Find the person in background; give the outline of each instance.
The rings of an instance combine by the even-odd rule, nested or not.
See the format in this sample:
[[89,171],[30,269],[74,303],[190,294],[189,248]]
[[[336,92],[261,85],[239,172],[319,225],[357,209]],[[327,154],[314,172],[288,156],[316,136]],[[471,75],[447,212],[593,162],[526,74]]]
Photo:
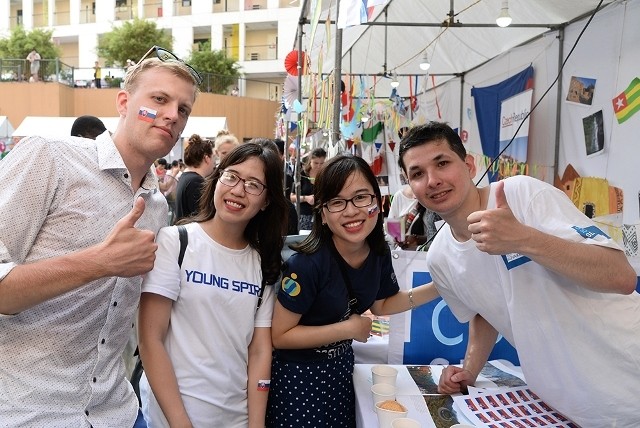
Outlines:
[[100,65],[98,61],[95,61],[94,66],[94,83],[96,88],[101,88],[101,82],[102,76],[101,69]]
[[125,73],[131,68],[135,66],[136,64],[136,62],[130,59],[127,59],[125,65],[124,69]]
[[39,73],[41,58],[40,54],[39,54],[34,47],[25,59],[30,62],[30,75],[31,73],[30,81],[36,82],[39,81]]
[[426,255],[429,271],[439,292],[460,322],[470,322],[468,347],[462,367],[448,366],[440,377],[439,392],[446,394],[457,393],[474,384],[500,333],[516,348],[527,385],[549,405],[582,427],[640,427],[636,398],[640,392],[640,295],[635,291],[637,276],[620,247],[593,222],[576,208],[563,192],[544,182],[528,176],[514,176],[484,187],[474,185],[476,166],[457,133],[445,123],[432,122],[412,128],[404,137],[399,147],[399,163],[420,203],[441,216],[446,221]]
[[[298,221],[298,215],[294,204],[289,199],[289,217],[287,235],[295,235],[299,234]],[[283,171],[286,171],[285,176],[285,195],[290,195],[293,182],[292,171],[288,162],[283,167]],[[273,141],[277,148],[283,162],[285,162],[285,158],[284,141],[281,139],[274,139]]]
[[98,135],[102,134],[107,130],[103,122],[98,118],[94,116],[88,115],[84,115],[75,119],[71,129],[71,136],[81,137],[85,138],[96,139]]
[[239,96],[239,89],[237,86],[233,88],[231,92],[231,96]]
[[184,218],[191,217],[197,213],[200,198],[205,180],[213,171],[215,167],[215,163],[213,155],[213,145],[211,141],[202,139],[198,134],[193,134],[189,139],[186,147],[184,151],[184,160],[186,167],[180,178],[176,191],[176,205],[175,220],[178,221]]
[[154,162],[156,175],[157,176],[160,183],[162,183],[164,176],[165,175],[168,168],[168,163],[166,159],[165,158],[161,158],[159,159],[158,159]]
[[[31,137],[24,139],[2,160],[0,198],[0,350],[0,425],[11,427],[140,427],[144,424],[133,389],[126,377],[122,354],[131,331],[139,301],[142,276],[153,267],[157,245],[154,241],[156,232],[166,224],[167,205],[160,193],[152,165],[154,160],[169,153],[186,125],[198,92],[197,80],[186,63],[153,58],[142,62],[126,75],[124,88],[115,95],[119,121],[114,133],[103,133],[95,140],[72,137],[56,138]],[[140,115],[140,110],[155,110],[153,121]]]
[[433,238],[437,232],[437,228],[435,222],[441,220],[438,215],[419,204],[409,185],[405,185],[394,194],[389,210],[388,219],[404,219],[404,239],[401,243],[387,232],[386,237],[391,249],[415,250],[419,248],[427,251]]
[[[300,189],[300,211],[298,219],[299,230],[311,230],[313,220],[314,192],[313,187],[315,179],[321,170],[326,159],[327,154],[325,150],[321,148],[315,148],[310,153],[304,166],[299,183],[297,183]],[[296,189],[292,189],[290,199],[294,205],[297,201]]]
[[264,427],[271,366],[271,322],[274,298],[274,285],[280,274],[286,204],[282,186],[283,178],[282,166],[276,149],[249,142],[231,151],[206,181],[197,215],[185,222],[189,238],[182,266],[178,266],[179,238],[177,227],[168,227],[161,230],[157,240],[159,248],[153,270],[147,274],[143,283],[139,320],[140,330],[140,352],[145,370],[140,385],[143,409],[149,428],[164,427]]
[[237,138],[227,130],[222,130],[218,132],[218,133],[214,141],[214,152],[217,158],[217,163],[220,163],[228,153],[240,144]]
[[180,169],[178,160],[172,160],[170,167],[166,171],[163,179],[159,186],[160,189],[163,193],[169,205],[169,224],[173,224],[175,218],[176,202],[176,191],[179,180]]
[[351,340],[366,342],[371,332],[371,318],[361,315],[368,310],[377,315],[387,315],[412,309],[437,297],[433,284],[422,285],[409,291],[400,291],[392,265],[390,251],[384,238],[380,188],[369,165],[361,158],[349,154],[333,157],[316,178],[313,230],[305,240],[292,248],[296,251],[286,262],[275,305],[272,326],[272,337],[274,348],[271,387],[267,412],[267,427],[355,427],[355,399],[353,381],[354,358]]

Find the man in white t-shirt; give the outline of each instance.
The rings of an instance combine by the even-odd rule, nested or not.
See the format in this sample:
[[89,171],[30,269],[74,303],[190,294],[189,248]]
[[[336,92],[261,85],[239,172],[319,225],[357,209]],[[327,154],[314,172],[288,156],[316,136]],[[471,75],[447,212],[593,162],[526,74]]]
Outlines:
[[41,57],[39,53],[33,48],[26,58],[30,63],[30,71],[31,77],[35,83],[39,80],[38,76],[40,65]]
[[500,333],[516,348],[527,383],[547,403],[582,427],[640,427],[637,399],[640,392],[640,295],[635,291],[637,276],[618,245],[575,207],[563,192],[541,181],[525,176],[512,177],[483,188],[476,187],[472,180],[476,173],[474,158],[468,155],[458,135],[446,124],[433,122],[412,128],[403,138],[399,150],[399,163],[420,203],[439,214],[447,223],[437,235],[426,257],[434,284],[460,322],[470,321],[468,347],[462,368],[450,366],[443,371],[439,387],[441,394],[459,392],[475,382]]

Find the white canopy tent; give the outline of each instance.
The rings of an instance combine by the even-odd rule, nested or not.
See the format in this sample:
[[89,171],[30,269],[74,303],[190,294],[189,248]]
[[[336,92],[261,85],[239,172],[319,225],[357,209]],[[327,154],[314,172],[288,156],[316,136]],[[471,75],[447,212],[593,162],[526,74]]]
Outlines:
[[[559,29],[591,13],[599,4],[600,0],[533,0],[508,2],[508,12],[513,22],[506,28],[497,27],[496,21],[505,0],[423,0],[411,1],[395,0],[377,1],[369,0],[369,3],[384,3],[374,7],[371,19],[362,25],[347,27],[339,34],[335,25],[325,26],[327,19],[335,23],[337,6],[351,1],[303,0],[295,49],[302,49],[309,54],[312,72],[327,74],[333,71],[336,65],[336,35],[341,37],[339,55],[342,74],[390,76],[393,71],[398,75],[399,91],[407,88],[408,82],[406,75],[427,74],[420,68],[425,52],[431,65],[427,72],[431,76],[437,76],[437,84],[473,69],[508,50],[532,40],[553,29]],[[320,10],[317,27],[313,25],[316,10]],[[382,93],[375,96],[387,96],[388,88],[387,84]],[[607,0],[602,2],[602,7],[614,2]]]
[[[311,23],[317,0],[306,0],[302,11],[298,42],[294,48],[304,50],[310,58],[310,78],[325,79],[335,69],[335,44],[340,44],[341,77],[346,83],[363,80],[368,91],[362,103],[383,103],[391,92],[389,72],[397,72],[399,84],[397,91],[407,104],[412,94],[419,108],[407,114],[406,123],[415,124],[431,120],[445,121],[461,132],[468,151],[476,157],[479,175],[487,169],[488,163],[483,152],[478,123],[480,114],[471,91],[496,85],[532,66],[534,70],[532,105],[537,105],[530,116],[527,169],[525,173],[552,183],[570,164],[581,177],[603,178],[624,193],[624,209],[614,221],[640,228],[636,166],[640,153],[640,146],[634,143],[640,130],[640,98],[634,97],[640,90],[638,67],[640,60],[640,0],[617,0],[613,1],[577,0],[552,1],[548,0],[508,1],[508,10],[514,22],[507,28],[497,28],[494,23],[503,2],[499,0],[427,0],[413,1],[390,0],[375,8],[370,22],[342,30],[342,43],[334,23],[329,27],[323,22],[328,18],[335,21],[335,7],[328,9],[328,1],[322,1],[319,23],[314,32]],[[381,149],[389,179],[389,190],[393,192],[393,179],[397,177],[397,133],[388,132]],[[596,86],[588,103],[577,102],[569,97],[577,77],[593,81]],[[598,151],[591,150],[587,124],[596,121],[601,132]],[[630,113],[622,121],[617,113],[623,95],[629,97]],[[420,69],[419,64],[426,51],[431,64],[427,72]],[[303,85],[303,101],[313,93]],[[387,120],[384,128],[393,128],[398,124]],[[420,83],[409,90],[409,78]],[[308,115],[313,113],[314,103],[307,103]],[[370,127],[372,120],[361,128]]]
[[13,128],[7,116],[0,116],[0,159],[5,156],[12,147],[12,138]]
[[[34,135],[53,137],[69,136],[75,117],[59,117],[27,116],[17,128],[10,134],[16,137],[22,137]],[[182,134],[182,138],[188,138],[195,133],[207,138],[214,137],[222,129],[227,129],[227,121],[225,117],[190,117]],[[100,117],[105,126],[109,131],[114,132],[119,121],[119,117]]]
[[[69,136],[75,117],[59,117],[27,116],[12,134],[15,137],[23,137],[35,135],[50,137],[60,137]],[[187,139],[194,134],[198,134],[204,138],[214,138],[220,130],[227,129],[227,122],[226,117],[195,117],[191,116],[188,120],[187,124],[181,135],[182,139]],[[169,162],[179,159],[183,157],[183,141],[179,140],[169,154],[165,157]],[[118,124],[119,117],[100,117],[108,131],[114,132]]]
[[12,136],[14,130],[7,116],[0,116],[0,139],[4,139]]
[[[48,137],[62,137],[71,135],[71,129],[76,117],[57,117],[35,116],[27,116],[14,131],[12,135],[15,137],[24,137],[36,135]],[[115,131],[119,117],[100,117],[100,120],[104,123],[106,128],[111,132]]]

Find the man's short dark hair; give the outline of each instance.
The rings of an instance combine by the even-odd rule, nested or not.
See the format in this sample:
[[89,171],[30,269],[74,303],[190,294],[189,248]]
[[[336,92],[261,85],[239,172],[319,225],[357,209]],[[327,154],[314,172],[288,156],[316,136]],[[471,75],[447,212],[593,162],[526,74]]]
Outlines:
[[98,118],[94,116],[88,115],[84,115],[77,118],[74,122],[71,129],[71,135],[74,136],[87,138],[94,139],[99,135],[106,131],[106,128],[103,122]]
[[460,137],[447,123],[433,121],[425,124],[414,126],[404,133],[400,143],[399,152],[398,164],[403,171],[406,172],[404,161],[404,156],[409,149],[429,143],[443,140],[447,142],[451,150],[457,154],[463,160],[465,160],[467,153]]
[[285,152],[284,145],[284,141],[281,139],[273,139],[272,141],[275,143],[281,156],[283,156]]

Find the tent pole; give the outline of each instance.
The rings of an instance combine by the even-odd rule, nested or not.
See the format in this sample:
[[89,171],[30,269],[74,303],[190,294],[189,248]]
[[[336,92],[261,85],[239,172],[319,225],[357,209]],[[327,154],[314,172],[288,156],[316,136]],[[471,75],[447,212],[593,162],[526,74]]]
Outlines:
[[460,77],[461,77],[460,90],[460,100],[459,121],[459,134],[461,135],[462,132],[464,128],[463,124],[464,116],[464,91],[465,75],[463,72]]
[[[304,112],[296,113],[296,120],[298,124],[296,136],[296,152],[294,170],[294,184],[296,196],[296,211],[299,218],[300,212],[300,202],[301,180],[301,172],[299,167],[301,159],[301,126],[300,115],[304,114]],[[305,66],[302,56],[302,47],[303,23],[299,21],[298,38],[298,62],[297,66],[298,74],[298,101],[302,104],[302,76]],[[287,122],[287,135],[289,129],[290,123]]]
[[564,35],[564,27],[561,27],[558,32],[559,47],[558,50],[558,68],[560,71],[557,88],[556,112],[555,135],[555,140],[554,161],[553,165],[554,175],[551,180],[555,180],[555,177],[559,175],[559,161],[560,139],[561,124],[562,88],[563,57],[564,53],[563,49]]
[[339,28],[337,24],[340,5],[340,0],[336,0],[336,25],[335,48],[334,87],[333,85],[334,93],[334,100],[332,126],[332,140],[333,144],[340,144],[341,137],[340,132],[341,95],[341,83],[340,85],[342,74],[341,70],[342,64],[342,34],[343,30]]

